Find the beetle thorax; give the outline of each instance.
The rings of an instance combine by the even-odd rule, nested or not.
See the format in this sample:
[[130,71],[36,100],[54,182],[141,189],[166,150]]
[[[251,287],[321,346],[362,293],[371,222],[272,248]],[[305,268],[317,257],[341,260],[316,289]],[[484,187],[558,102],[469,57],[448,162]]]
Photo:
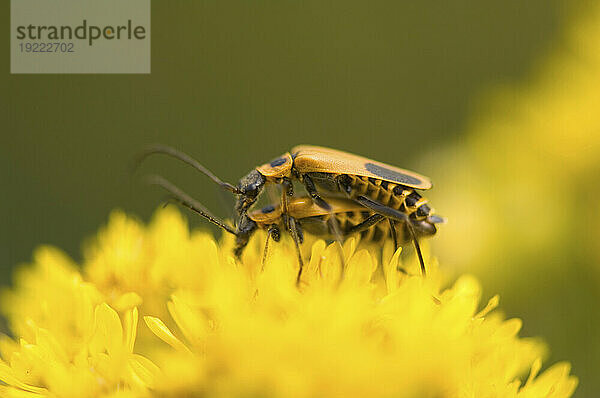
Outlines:
[[285,153],[269,162],[262,165],[256,168],[257,171],[264,176],[269,179],[276,178],[287,178],[291,177],[293,162],[291,155],[289,153]]

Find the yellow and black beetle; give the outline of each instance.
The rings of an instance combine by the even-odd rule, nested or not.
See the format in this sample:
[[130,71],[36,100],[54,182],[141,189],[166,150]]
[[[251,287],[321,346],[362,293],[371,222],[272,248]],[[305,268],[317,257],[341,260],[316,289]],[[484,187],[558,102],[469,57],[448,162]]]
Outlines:
[[[303,262],[298,245],[304,241],[304,231],[324,239],[336,239],[335,233],[330,222],[331,217],[335,218],[343,239],[355,234],[359,234],[362,242],[383,242],[389,235],[394,239],[396,246],[410,242],[413,238],[411,233],[405,225],[400,230],[400,235],[390,223],[382,222],[386,217],[372,211],[352,200],[345,198],[328,198],[329,211],[324,209],[318,205],[309,197],[305,196],[292,198],[288,201],[286,214],[280,204],[269,205],[257,210],[250,210],[244,220],[244,224],[235,228],[214,216],[199,202],[167,180],[159,176],[150,176],[148,182],[160,186],[170,193],[170,198],[200,215],[226,231],[236,236],[235,255],[240,256],[250,238],[259,228],[267,231],[263,260],[267,254],[269,237],[276,242],[280,240],[282,228],[287,229],[295,242],[299,259],[298,282],[302,274]],[[434,235],[436,231],[435,224],[440,222],[440,217],[431,216],[426,219],[422,220],[415,224],[414,231],[418,238]]]
[[[402,223],[411,235],[420,261],[422,274],[425,274],[425,267],[415,230],[418,223],[431,217],[433,212],[426,200],[415,190],[428,190],[432,185],[428,178],[416,173],[359,156],[336,150],[317,146],[299,146],[267,163],[257,167],[241,178],[236,186],[221,180],[193,158],[171,147],[159,145],[148,148],[142,155],[142,159],[151,154],[160,153],[169,155],[186,162],[205,174],[222,187],[237,195],[235,209],[237,217],[236,224],[239,233],[248,225],[247,212],[256,201],[267,183],[280,185],[282,189],[281,209],[283,214],[287,214],[288,198],[293,196],[293,181],[297,180],[303,184],[313,201],[324,210],[333,211],[328,202],[333,197],[341,196],[352,200],[371,211],[388,219],[392,230],[396,230],[395,223]],[[335,231],[335,218],[332,218],[333,226]]]

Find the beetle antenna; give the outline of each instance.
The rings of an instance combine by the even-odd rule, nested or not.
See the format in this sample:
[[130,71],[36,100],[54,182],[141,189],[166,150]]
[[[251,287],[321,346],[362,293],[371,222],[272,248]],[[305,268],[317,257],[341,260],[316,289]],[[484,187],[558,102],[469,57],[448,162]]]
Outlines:
[[214,182],[219,185],[224,189],[236,194],[240,194],[238,188],[231,184],[223,181],[208,169],[196,160],[187,154],[169,146],[158,144],[147,146],[135,159],[134,164],[134,170],[138,168],[141,163],[148,157],[155,154],[164,154],[179,160],[191,166],[195,169],[201,172],[211,179]]
[[230,226],[226,224],[221,220],[213,215],[211,213],[206,207],[163,177],[158,175],[150,175],[145,178],[146,182],[152,185],[157,185],[168,191],[170,195],[169,199],[178,203],[207,219],[208,221],[230,233],[237,236],[236,230]]

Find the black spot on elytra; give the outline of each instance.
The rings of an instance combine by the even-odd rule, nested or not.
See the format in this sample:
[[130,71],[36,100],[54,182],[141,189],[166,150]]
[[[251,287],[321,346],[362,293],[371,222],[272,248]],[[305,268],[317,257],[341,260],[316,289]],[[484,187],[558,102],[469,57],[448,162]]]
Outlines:
[[262,208],[261,211],[263,214],[267,214],[272,212],[276,209],[275,208],[273,205],[269,205]]
[[408,186],[416,185],[420,185],[422,181],[412,176],[401,173],[372,163],[366,163],[365,168],[370,172],[385,180],[401,184],[410,185]]
[[284,157],[280,157],[270,162],[270,166],[273,167],[275,167],[283,165],[285,162],[286,164],[286,158]]

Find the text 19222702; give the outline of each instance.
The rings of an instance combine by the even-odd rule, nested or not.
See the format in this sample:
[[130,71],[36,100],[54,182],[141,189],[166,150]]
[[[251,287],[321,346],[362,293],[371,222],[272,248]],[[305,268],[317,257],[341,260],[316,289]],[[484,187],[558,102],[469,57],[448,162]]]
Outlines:
[[74,43],[70,42],[26,42],[22,43],[19,43],[20,52],[25,53],[71,53],[75,52]]

